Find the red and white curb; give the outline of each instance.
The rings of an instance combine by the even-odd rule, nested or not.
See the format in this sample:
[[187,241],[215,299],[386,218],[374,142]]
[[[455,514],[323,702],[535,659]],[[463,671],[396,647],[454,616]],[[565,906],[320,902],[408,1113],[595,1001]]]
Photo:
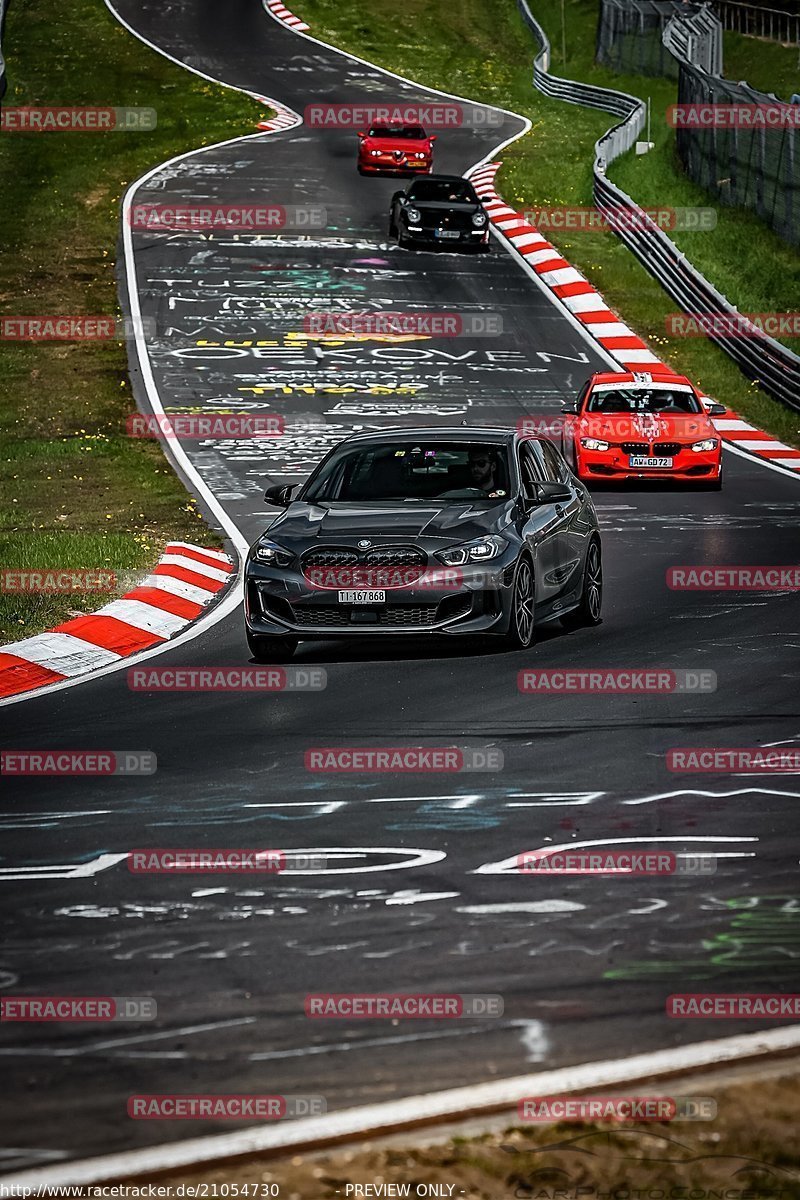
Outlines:
[[[657,366],[661,372],[675,374],[672,368],[662,362],[643,341],[610,309],[601,293],[533,226],[519,213],[504,202],[495,189],[494,180],[501,162],[483,163],[470,172],[469,176],[494,228],[503,235],[540,279],[593,339],[623,368],[630,371],[644,371]],[[794,472],[800,472],[800,451],[779,441],[769,434],[754,427],[730,409],[724,418],[710,418],[724,440],[734,448]]]
[[304,31],[310,28],[308,24],[303,21],[294,14],[279,0],[264,0],[265,7],[273,17],[294,30],[299,31]]
[[295,111],[272,100],[273,101],[264,101],[276,110],[276,115],[271,118],[258,122],[258,129],[267,132],[274,132],[292,128],[302,123],[302,118]]
[[153,572],[131,591],[95,612],[77,617],[46,632],[0,648],[0,697],[8,697],[86,674],[168,641],[198,618],[235,575],[235,566],[226,553],[181,542],[168,543]]

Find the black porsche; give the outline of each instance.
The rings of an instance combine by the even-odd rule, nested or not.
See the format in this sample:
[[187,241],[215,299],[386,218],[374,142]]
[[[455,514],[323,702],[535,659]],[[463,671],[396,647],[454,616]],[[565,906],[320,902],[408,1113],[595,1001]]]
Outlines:
[[282,661],[294,653],[298,640],[377,635],[495,635],[512,648],[528,648],[534,640],[534,623],[560,618],[567,627],[599,624],[602,599],[601,543],[592,498],[552,444],[494,427],[430,427],[357,434],[343,441],[322,460],[294,499],[295,486],[270,486],[265,499],[285,509],[251,547],[245,570],[245,616],[248,645],[257,661]]
[[457,176],[432,174],[414,180],[405,190],[396,192],[392,198],[389,227],[389,238],[396,238],[399,246],[408,247],[425,244],[446,247],[473,247],[484,250],[489,249],[489,223],[488,218],[470,181]]

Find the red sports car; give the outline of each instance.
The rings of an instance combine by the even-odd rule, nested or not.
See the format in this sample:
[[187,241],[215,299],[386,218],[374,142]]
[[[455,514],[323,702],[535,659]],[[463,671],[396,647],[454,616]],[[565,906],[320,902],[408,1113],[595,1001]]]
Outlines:
[[703,398],[687,378],[667,373],[625,373],[595,373],[586,384],[576,402],[565,402],[561,451],[582,481],[655,478],[694,482],[717,490],[722,487],[721,439],[709,417],[726,413],[724,406]]
[[430,173],[433,161],[433,143],[436,139],[435,135],[428,136],[421,125],[392,124],[388,125],[373,125],[368,132],[359,132],[358,169],[360,174],[413,175]]

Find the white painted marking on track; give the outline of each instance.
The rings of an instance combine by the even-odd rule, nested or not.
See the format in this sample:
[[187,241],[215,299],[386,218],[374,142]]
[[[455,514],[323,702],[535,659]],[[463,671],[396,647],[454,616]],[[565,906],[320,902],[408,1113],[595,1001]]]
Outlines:
[[[693,842],[708,843],[750,843],[759,841],[759,837],[710,835],[696,836],[685,835],[681,836],[644,836],[618,837],[545,845],[531,851],[525,851],[496,862],[491,862],[483,865],[471,873],[478,874],[531,874],[518,869],[520,853],[545,853],[549,855],[564,852],[573,852],[577,849],[600,846],[644,844],[657,844]],[[726,853],[725,857],[753,857],[753,853],[745,852]],[[630,874],[625,871],[612,871],[602,871],[602,874]],[[676,853],[676,857],[687,857],[692,855]]]
[[460,906],[456,906],[455,911],[461,913],[479,915],[489,915],[522,912],[538,914],[584,911],[586,904],[555,898],[541,900]]
[[620,801],[624,806],[635,806],[683,797],[718,798],[728,798],[737,796],[765,794],[800,799],[800,793],[793,791],[787,791],[757,787],[751,787],[719,791],[689,788],[657,793],[643,797]]
[[384,903],[388,906],[407,905],[428,902],[444,899],[456,898],[461,894],[457,892],[437,892],[423,893],[416,889],[400,890],[386,898]]
[[86,878],[108,869],[127,858],[127,853],[105,853],[88,862],[76,864],[56,865],[46,865],[26,867],[8,867],[0,868],[0,882],[19,880],[34,880]]

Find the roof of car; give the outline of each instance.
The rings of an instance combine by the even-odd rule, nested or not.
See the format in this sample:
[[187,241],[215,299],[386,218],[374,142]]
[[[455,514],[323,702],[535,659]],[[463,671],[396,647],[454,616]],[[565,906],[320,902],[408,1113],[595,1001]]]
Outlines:
[[640,381],[643,375],[648,375],[655,381],[660,383],[665,382],[693,386],[688,378],[677,374],[664,367],[646,370],[648,371],[630,372],[599,372],[594,374],[591,379],[592,385],[612,383],[628,384]]
[[478,441],[500,444],[514,442],[515,431],[507,428],[480,426],[445,426],[431,425],[412,427],[394,427],[378,431],[362,432],[354,434],[346,439],[347,443],[363,441],[393,442],[401,440],[447,440],[457,442],[474,442]]

